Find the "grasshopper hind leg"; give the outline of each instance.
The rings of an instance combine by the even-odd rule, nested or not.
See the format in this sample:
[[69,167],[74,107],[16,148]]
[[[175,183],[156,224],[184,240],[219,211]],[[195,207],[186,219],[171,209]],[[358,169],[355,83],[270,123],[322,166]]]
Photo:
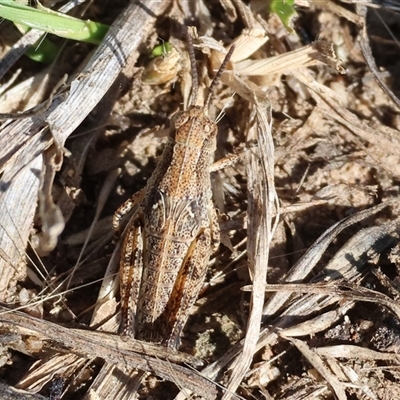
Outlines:
[[204,282],[209,260],[212,239],[210,230],[208,227],[200,234],[192,244],[187,257],[180,271],[174,286],[174,288],[164,312],[165,320],[160,324],[160,328],[164,330],[164,345],[175,349],[179,347],[179,340],[181,332],[189,316],[191,307],[196,300]]
[[121,314],[119,332],[120,336],[126,336],[133,337],[135,334],[135,319],[142,276],[143,268],[143,241],[141,224],[139,218],[134,219],[136,220],[131,221],[127,229],[123,245],[123,255],[120,261],[120,286],[121,308]]

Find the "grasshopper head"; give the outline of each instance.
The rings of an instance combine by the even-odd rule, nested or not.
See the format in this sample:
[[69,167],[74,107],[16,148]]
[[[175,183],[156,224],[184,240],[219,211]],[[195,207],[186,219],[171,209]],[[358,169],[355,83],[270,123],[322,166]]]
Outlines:
[[189,110],[175,114],[171,121],[170,138],[176,143],[189,147],[210,152],[214,152],[216,148],[216,137],[218,130],[216,123],[211,120],[205,113],[204,107],[196,106],[191,106]]

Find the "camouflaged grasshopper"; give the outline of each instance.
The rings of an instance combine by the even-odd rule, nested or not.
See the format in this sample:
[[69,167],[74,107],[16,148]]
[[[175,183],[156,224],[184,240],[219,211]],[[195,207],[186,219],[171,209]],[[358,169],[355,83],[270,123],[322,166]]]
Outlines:
[[115,213],[113,223],[114,229],[118,229],[122,217],[135,207],[137,207],[127,226],[123,243],[120,264],[121,317],[120,334],[124,336],[132,336],[140,340],[158,342],[172,348],[178,348],[180,333],[188,318],[191,307],[196,300],[204,281],[210,256],[219,247],[220,237],[216,210],[212,201],[210,170],[216,148],[217,125],[206,115],[213,90],[233,53],[232,46],[210,86],[204,107],[196,106],[198,85],[193,46],[189,37],[193,82],[192,102],[188,110],[176,114],[171,121],[168,141],[159,163],[144,188],[121,206]]

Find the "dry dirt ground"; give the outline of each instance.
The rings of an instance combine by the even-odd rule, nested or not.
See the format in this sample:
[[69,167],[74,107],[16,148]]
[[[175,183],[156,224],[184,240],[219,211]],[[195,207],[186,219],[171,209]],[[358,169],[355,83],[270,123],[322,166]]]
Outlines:
[[[51,105],[23,119],[7,119],[0,128],[0,263],[0,347],[0,399],[180,399],[187,398],[294,399],[400,399],[399,243],[400,121],[400,8],[392,1],[367,2],[295,0],[297,15],[290,33],[275,14],[268,12],[268,0],[180,0],[159,2],[95,1],[74,8],[70,14],[112,25],[105,42],[98,46],[51,37],[61,50],[53,64],[47,66],[23,57],[8,61],[18,39],[12,24],[5,21],[0,25],[2,50],[0,113],[25,111],[47,100],[60,85]],[[220,119],[216,159],[241,153],[240,162],[212,174],[215,206],[229,217],[221,217],[222,244],[211,258],[203,288],[182,334],[180,352],[132,344],[116,335],[119,306],[118,273],[118,242],[112,230],[112,215],[121,203],[146,185],[165,144],[171,115],[187,106],[193,84],[184,27],[197,26],[192,33],[199,77],[199,103],[231,43],[237,47],[213,94],[209,110],[210,117]],[[164,43],[165,53],[153,60],[150,55],[154,46]],[[69,74],[66,84],[57,85],[64,74]]]

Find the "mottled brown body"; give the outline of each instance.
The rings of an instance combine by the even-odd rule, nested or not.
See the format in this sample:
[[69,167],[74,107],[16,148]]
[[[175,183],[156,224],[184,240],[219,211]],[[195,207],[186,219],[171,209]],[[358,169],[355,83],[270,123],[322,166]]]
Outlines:
[[204,280],[210,255],[219,245],[219,231],[216,213],[212,200],[210,170],[216,145],[217,125],[206,116],[204,107],[191,106],[189,110],[176,115],[171,122],[169,139],[160,161],[144,189],[136,194],[118,209],[114,217],[114,228],[118,228],[121,217],[137,205],[137,209],[128,224],[123,245],[120,266],[121,318],[120,332],[124,335],[131,335],[140,340],[160,342],[170,347],[177,347],[180,333],[189,315],[191,307],[196,300]]
[[115,214],[113,223],[114,229],[118,229],[123,216],[131,210],[135,209],[126,229],[121,255],[120,268],[121,316],[120,333],[141,340],[159,342],[174,349],[178,346],[180,333],[189,315],[191,307],[196,300],[203,283],[211,253],[218,247],[220,239],[217,215],[212,199],[210,172],[216,145],[217,125],[206,115],[213,89],[231,57],[234,45],[230,49],[210,86],[204,107],[196,106],[198,83],[192,40],[188,34],[194,86],[192,104],[187,111],[176,114],[171,121],[169,138],[160,161],[144,189],[137,193],[120,207]]

